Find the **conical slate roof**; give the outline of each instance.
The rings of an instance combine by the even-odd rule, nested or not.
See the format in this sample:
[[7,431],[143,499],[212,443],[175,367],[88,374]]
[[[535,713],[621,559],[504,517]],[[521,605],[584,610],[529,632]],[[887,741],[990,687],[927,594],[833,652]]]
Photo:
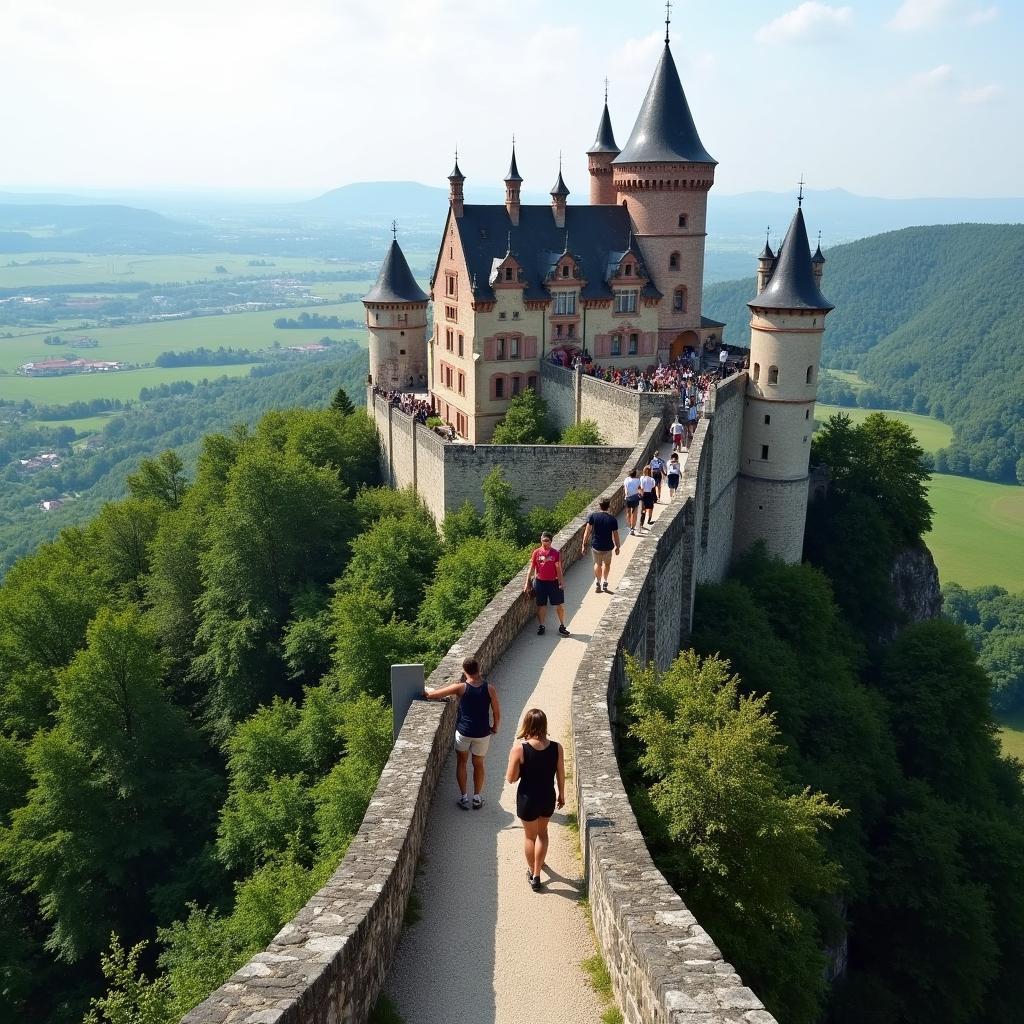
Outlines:
[[564,197],[569,195],[569,190],[565,184],[560,168],[559,170],[558,177],[550,193],[554,197]]
[[397,240],[393,240],[390,246],[374,286],[361,300],[365,303],[427,302],[428,298],[416,282]]
[[759,259],[774,259],[776,254],[772,252],[770,245],[767,239],[764,249],[759,255]]
[[821,250],[819,243],[814,254],[811,258],[811,262],[815,264],[824,264],[826,260]]
[[459,180],[465,180],[465,177],[459,167],[456,155],[454,167],[448,178],[450,181]]
[[513,181],[523,181],[522,177],[519,173],[516,161],[516,157],[514,143],[513,145],[511,161],[509,169],[504,179],[506,182]]
[[821,293],[813,272],[808,238],[802,210],[798,207],[781,246],[773,275],[764,289],[747,305],[751,308],[774,309],[808,309],[826,311],[835,308]]
[[696,129],[669,46],[667,42],[626,146],[614,160],[615,164],[683,162],[717,164],[703,146]]
[[620,151],[614,138],[608,107],[606,101],[601,118],[595,140],[587,153],[592,154],[608,152],[618,154]]

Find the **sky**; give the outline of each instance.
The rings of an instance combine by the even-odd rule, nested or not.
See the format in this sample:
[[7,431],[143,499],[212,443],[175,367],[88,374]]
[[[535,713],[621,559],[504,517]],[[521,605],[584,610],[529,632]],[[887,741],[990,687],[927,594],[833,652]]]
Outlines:
[[[455,147],[468,184],[501,185],[514,135],[525,191],[547,192],[556,178],[560,151],[565,181],[578,198],[587,195],[586,151],[596,133],[607,75],[612,121],[618,144],[624,146],[663,45],[665,5],[654,0],[517,0],[513,5],[457,0],[0,0],[0,188],[37,188],[274,190],[312,195],[357,180],[414,180],[446,187]],[[885,196],[1021,196],[1024,159],[1024,4],[1019,0],[805,0],[674,0],[671,27],[672,49],[702,141],[717,161],[716,192],[790,191],[802,174],[811,187]]]

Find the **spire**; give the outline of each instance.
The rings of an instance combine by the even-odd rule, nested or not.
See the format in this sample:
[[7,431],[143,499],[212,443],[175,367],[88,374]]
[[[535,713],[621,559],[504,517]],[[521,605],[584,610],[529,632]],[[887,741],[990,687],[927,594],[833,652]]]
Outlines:
[[[365,303],[426,303],[429,299],[416,282],[402,251],[395,237],[390,245],[374,286],[361,300]],[[393,222],[393,231],[397,230]]]
[[753,309],[800,309],[828,311],[834,308],[822,294],[818,285],[812,265],[808,238],[802,209],[799,205],[782,244],[773,275],[765,287],[748,305]]
[[458,152],[456,147],[455,154],[455,161],[453,169],[448,178],[449,182],[458,181],[465,181],[465,176],[461,171],[458,164]]
[[666,44],[625,149],[614,159],[614,164],[684,162],[716,164],[702,144],[696,129],[667,40]]
[[822,252],[820,243],[821,239],[821,232],[819,229],[818,236],[818,242],[816,250],[811,259],[812,264],[824,264],[826,260]]
[[511,163],[508,171],[504,179],[505,182],[515,181],[520,182],[523,180],[519,173],[516,160],[515,145],[515,141],[513,136]]
[[766,230],[766,241],[764,249],[760,254],[759,259],[774,259],[776,254],[772,252],[769,242],[770,230],[770,225]]
[[606,88],[606,98],[595,140],[587,153],[592,154],[608,152],[617,155],[620,151],[614,138],[607,101],[607,85]]
[[551,190],[550,194],[554,197],[565,197],[569,195],[569,190],[563,180],[561,164],[561,153],[559,159],[559,168],[557,180]]
[[666,10],[665,27],[666,25],[665,42],[666,46],[668,46],[670,39],[669,32],[671,5],[671,0],[666,0]]

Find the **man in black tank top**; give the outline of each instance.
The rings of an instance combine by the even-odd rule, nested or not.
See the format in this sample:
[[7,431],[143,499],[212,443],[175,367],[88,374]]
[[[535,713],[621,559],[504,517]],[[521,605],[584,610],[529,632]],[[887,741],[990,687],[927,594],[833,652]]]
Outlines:
[[501,711],[495,687],[481,677],[478,662],[475,658],[466,658],[463,663],[463,674],[459,681],[432,691],[424,691],[423,696],[429,700],[443,699],[449,696],[459,696],[459,712],[455,735],[456,765],[456,777],[460,792],[458,807],[469,810],[470,802],[467,791],[468,773],[468,760],[472,755],[474,790],[472,805],[474,809],[481,809],[484,802],[485,764],[484,759],[488,749],[491,735],[496,733],[500,724]]

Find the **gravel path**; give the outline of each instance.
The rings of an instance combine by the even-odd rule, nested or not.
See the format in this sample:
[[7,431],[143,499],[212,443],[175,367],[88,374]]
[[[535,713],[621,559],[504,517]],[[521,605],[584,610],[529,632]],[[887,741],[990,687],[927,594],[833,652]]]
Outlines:
[[[604,1008],[579,964],[596,952],[588,921],[578,904],[584,894],[578,839],[564,813],[576,808],[568,747],[566,808],[552,817],[543,892],[535,894],[528,885],[521,824],[515,816],[515,787],[504,782],[508,754],[526,708],[537,706],[546,712],[552,737],[564,743],[569,736],[571,687],[579,662],[609,598],[594,592],[590,552],[566,573],[566,619],[572,638],[559,638],[555,614],[549,609],[546,636],[537,637],[535,622],[526,627],[487,678],[498,688],[503,722],[488,751],[484,808],[465,812],[457,808],[453,753],[443,770],[425,836],[421,869],[416,885],[422,917],[404,932],[384,988],[408,1024],[521,1024],[525,1021],[554,1019],[551,1014],[557,1007],[558,1024],[597,1024]],[[613,559],[610,582],[613,592],[635,548],[645,540],[628,537],[624,513],[620,515],[622,553]]]

